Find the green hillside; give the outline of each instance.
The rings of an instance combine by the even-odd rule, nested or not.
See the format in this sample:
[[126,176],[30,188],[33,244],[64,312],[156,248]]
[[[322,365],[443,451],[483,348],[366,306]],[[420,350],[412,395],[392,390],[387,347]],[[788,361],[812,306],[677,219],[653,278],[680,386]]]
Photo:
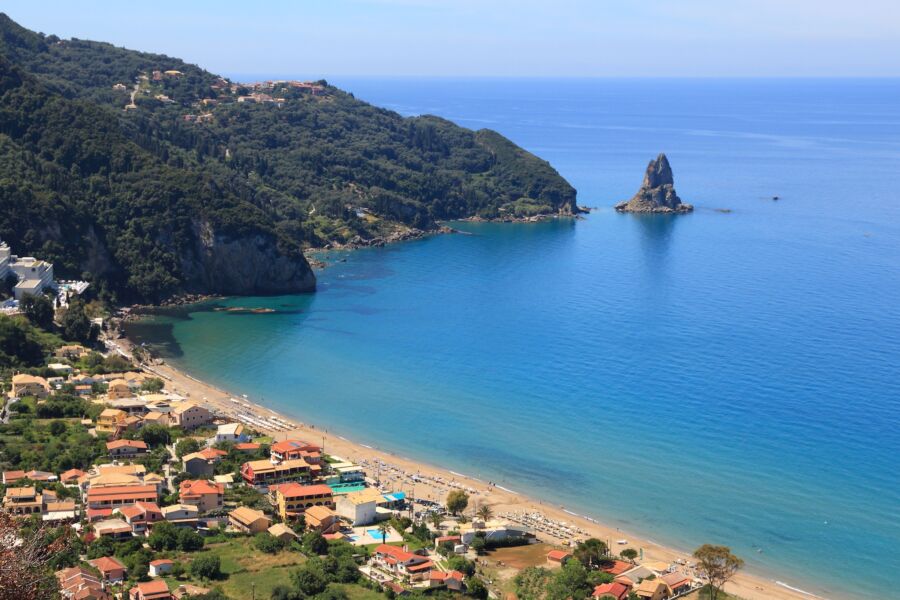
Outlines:
[[306,248],[387,239],[400,232],[434,229],[438,220],[475,216],[491,218],[576,212],[575,191],[550,165],[491,130],[470,131],[435,116],[408,118],[368,104],[326,83],[275,82],[249,89],[174,58],[119,48],[104,43],[62,39],[30,32],[0,13],[0,237],[22,253],[34,253],[54,262],[59,276],[88,278],[103,295],[117,301],[157,301],[182,291],[236,294],[292,292],[314,289],[315,279],[301,252]]

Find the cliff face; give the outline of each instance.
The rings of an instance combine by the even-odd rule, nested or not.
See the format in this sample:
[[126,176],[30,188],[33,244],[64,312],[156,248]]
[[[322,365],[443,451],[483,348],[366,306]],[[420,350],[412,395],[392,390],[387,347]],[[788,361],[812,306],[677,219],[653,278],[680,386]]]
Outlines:
[[206,221],[194,223],[195,242],[191,250],[183,255],[181,267],[184,275],[185,289],[190,292],[235,295],[275,294],[314,291],[316,287],[316,278],[310,266],[299,250],[293,253],[281,251],[274,237],[262,234],[234,237],[217,231]]
[[649,163],[641,186],[637,193],[629,200],[616,205],[615,209],[620,212],[659,213],[689,212],[693,210],[692,205],[682,203],[675,190],[672,170],[665,154],[660,153],[657,158]]

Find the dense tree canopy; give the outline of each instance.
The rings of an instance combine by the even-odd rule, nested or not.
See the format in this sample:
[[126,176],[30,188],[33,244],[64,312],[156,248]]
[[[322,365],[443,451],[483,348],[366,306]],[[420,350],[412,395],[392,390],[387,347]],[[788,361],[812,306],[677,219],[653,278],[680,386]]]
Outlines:
[[[158,300],[182,290],[217,292],[216,285],[198,266],[211,239],[244,240],[304,265],[303,248],[382,237],[399,227],[434,228],[437,220],[474,216],[492,217],[575,212],[575,191],[550,165],[491,130],[470,131],[433,115],[409,118],[369,105],[322,81],[322,94],[288,86],[270,91],[280,101],[264,103],[238,102],[229,82],[178,59],[119,48],[104,43],[61,39],[28,31],[0,13],[0,237],[22,251],[53,261],[58,275],[90,280],[101,294],[113,300]],[[134,85],[140,88],[134,110],[123,110]],[[155,71],[177,70],[178,76],[158,77]],[[208,111],[210,118],[201,123],[190,119]],[[216,98],[218,105],[200,105],[201,101]]]

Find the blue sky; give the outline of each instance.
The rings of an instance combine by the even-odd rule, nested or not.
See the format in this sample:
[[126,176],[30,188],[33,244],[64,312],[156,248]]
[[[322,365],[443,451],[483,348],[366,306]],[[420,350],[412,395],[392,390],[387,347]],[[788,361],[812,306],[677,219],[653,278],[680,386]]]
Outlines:
[[28,28],[69,38],[99,39],[123,46],[177,56],[221,74],[324,77],[339,76],[900,76],[900,0],[349,0],[237,2],[197,0],[134,2],[3,0],[0,9]]

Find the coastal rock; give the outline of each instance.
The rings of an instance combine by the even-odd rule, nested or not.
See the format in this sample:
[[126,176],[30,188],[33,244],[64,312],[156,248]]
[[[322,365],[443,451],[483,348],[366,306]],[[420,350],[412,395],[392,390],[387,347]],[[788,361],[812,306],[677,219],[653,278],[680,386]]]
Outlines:
[[644,176],[643,182],[639,190],[630,200],[615,205],[615,209],[620,212],[649,213],[668,213],[689,212],[693,210],[692,205],[682,203],[675,190],[672,170],[665,154],[661,153],[655,160],[650,161]]
[[182,267],[185,277],[186,292],[234,295],[278,294],[314,291],[316,287],[316,277],[301,251],[287,252],[279,247],[274,237],[261,233],[249,233],[242,235],[231,235],[218,231],[207,221],[196,221],[194,225],[195,241],[190,251],[182,256]]

